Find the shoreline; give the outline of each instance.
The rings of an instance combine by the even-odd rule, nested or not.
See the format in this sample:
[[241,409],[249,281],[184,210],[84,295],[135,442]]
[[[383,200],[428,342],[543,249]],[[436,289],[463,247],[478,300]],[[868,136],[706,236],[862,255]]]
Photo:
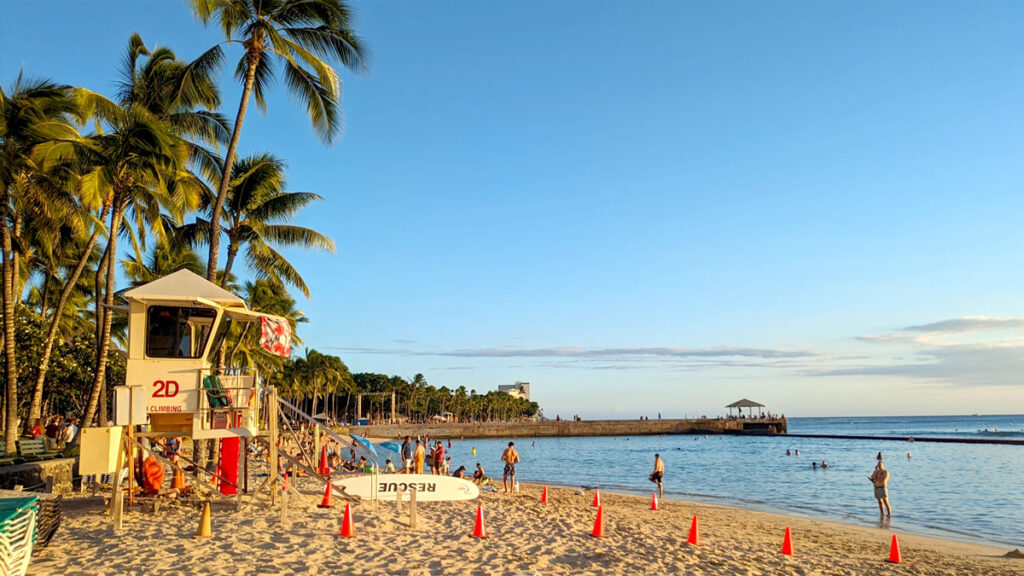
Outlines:
[[[785,510],[768,505],[741,501],[732,497],[704,496],[696,495],[681,497],[667,494],[658,501],[669,501],[687,504],[724,508],[766,514],[786,518],[800,519],[873,530],[895,530],[900,534],[912,535],[923,538],[954,542],[996,550],[1002,550],[1001,554],[1016,548],[1024,548],[1024,542],[1012,543],[972,537],[937,529],[933,531],[923,532],[917,526],[892,528],[878,526],[878,522],[866,520],[851,514],[848,521],[822,518],[809,511],[805,513],[798,510]],[[546,484],[532,480],[528,483],[521,481],[521,486],[535,487],[539,493],[543,486],[554,487],[572,490],[580,490],[592,495],[592,487],[585,487],[554,482]],[[606,490],[598,485],[602,495],[606,493],[632,497],[649,499],[651,491],[644,493],[624,487],[614,486]]]
[[[400,512],[394,503],[353,505],[356,538],[339,538],[338,532],[345,505],[336,499],[334,508],[317,508],[323,494],[311,478],[298,478],[286,512],[266,506],[266,494],[239,512],[215,506],[212,539],[192,539],[199,517],[196,500],[163,504],[157,514],[130,509],[125,515],[124,530],[115,533],[102,509],[67,506],[65,522],[49,547],[35,552],[28,574],[83,576],[97,574],[154,575],[187,573],[244,576],[260,574],[396,574],[410,576],[465,574],[492,576],[516,574],[566,575],[671,574],[721,575],[778,573],[859,575],[883,571],[889,557],[892,531],[721,505],[670,499],[661,502],[659,511],[650,510],[650,497],[602,491],[605,538],[590,537],[596,515],[591,491],[549,485],[550,504],[538,502],[542,484],[522,483],[520,493],[483,492],[477,500],[458,502],[419,502],[417,528],[409,528],[407,503]],[[1009,549],[897,531],[903,562],[898,569],[903,573],[950,576],[969,573],[999,576],[1021,573],[1024,560],[1002,557]],[[471,538],[477,506],[482,506],[489,539]],[[780,554],[785,527],[792,528],[795,556]],[[686,544],[692,516],[699,517],[700,546]]]

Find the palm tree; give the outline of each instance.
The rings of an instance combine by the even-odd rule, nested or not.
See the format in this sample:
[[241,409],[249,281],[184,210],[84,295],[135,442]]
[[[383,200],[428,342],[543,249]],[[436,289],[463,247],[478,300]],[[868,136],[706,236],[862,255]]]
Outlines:
[[187,269],[197,274],[201,274],[204,267],[198,255],[188,247],[179,242],[175,242],[173,238],[169,237],[158,241],[152,250],[144,258],[136,255],[121,261],[123,271],[133,286],[142,285],[182,269]]
[[[259,276],[277,278],[300,289],[308,299],[309,293],[308,287],[298,272],[282,254],[273,248],[272,244],[324,250],[334,253],[335,246],[330,238],[312,229],[286,224],[298,211],[323,197],[312,192],[285,192],[285,164],[273,155],[265,153],[242,158],[235,164],[227,201],[224,207],[221,227],[228,237],[227,259],[223,273],[225,281],[231,272],[237,255],[244,247],[246,261]],[[197,219],[196,223],[183,226],[182,234],[191,243],[210,240],[209,222]]]
[[49,139],[65,137],[73,130],[69,122],[70,116],[76,112],[74,100],[70,96],[70,89],[47,80],[27,80],[20,74],[10,92],[0,91],[0,249],[2,253],[2,279],[4,354],[6,377],[4,421],[6,451],[13,452],[16,448],[17,428],[14,424],[17,418],[18,371],[14,340],[16,305],[18,294],[15,288],[19,262],[14,240],[19,219],[16,209],[18,201],[32,193],[33,183],[40,175],[33,154],[35,147]]
[[[340,129],[338,106],[341,89],[338,75],[329,61],[336,60],[349,69],[364,69],[366,58],[362,43],[352,30],[350,10],[343,0],[191,0],[196,15],[205,24],[216,18],[225,35],[227,43],[240,43],[245,49],[236,69],[236,77],[244,83],[232,133],[221,170],[221,174],[232,174],[242,127],[251,95],[261,110],[266,110],[266,93],[274,74],[273,65],[277,62],[283,68],[286,85],[290,92],[305,104],[315,132],[329,144]],[[219,233],[210,237],[207,279],[213,282],[216,277],[220,242]],[[229,181],[221,178],[210,221],[219,222],[228,195]],[[207,52],[209,61],[219,60],[223,53],[219,44]]]
[[[200,179],[188,170],[189,163],[201,165],[209,155],[187,137],[216,142],[227,132],[218,116],[203,110],[220,104],[215,87],[208,74],[212,68],[207,55],[189,65],[178,61],[170,50],[163,48],[150,52],[137,35],[132,35],[122,67],[118,104],[92,93],[86,95],[87,108],[105,121],[107,130],[91,137],[97,156],[94,169],[83,178],[83,190],[101,199],[110,216],[106,249],[97,274],[97,304],[98,352],[94,383],[83,419],[83,426],[90,426],[105,383],[106,359],[110,344],[114,290],[114,259],[117,253],[117,239],[126,220],[134,222],[140,237],[148,226],[159,236],[163,233],[163,210],[179,221],[185,210],[197,207],[202,185]],[[100,414],[105,412],[105,401]]]

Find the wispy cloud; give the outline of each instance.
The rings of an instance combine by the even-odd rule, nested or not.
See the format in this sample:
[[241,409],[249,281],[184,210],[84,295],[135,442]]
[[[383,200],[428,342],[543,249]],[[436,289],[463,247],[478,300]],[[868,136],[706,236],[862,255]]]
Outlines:
[[951,333],[978,332],[1000,330],[1024,329],[1024,318],[976,316],[972,316],[944,320],[927,324],[907,327],[902,330],[908,332],[941,333]]
[[[973,316],[942,320],[931,323],[907,327],[891,334],[858,337],[857,341],[878,346],[879,350],[874,360],[850,366],[839,366],[809,371],[815,376],[871,376],[913,378],[954,386],[1020,386],[1022,382],[1020,374],[1024,373],[1024,318]],[[904,354],[886,356],[885,352],[891,349],[909,350],[909,356]]]
[[970,316],[905,327],[890,333],[858,336],[852,339],[863,346],[856,350],[821,351],[805,347],[782,348],[733,346],[702,347],[654,346],[592,347],[573,346],[531,347],[506,346],[450,349],[431,349],[412,340],[396,340],[397,347],[334,347],[348,353],[416,357],[460,358],[464,361],[441,370],[473,370],[473,360],[507,360],[509,368],[524,369],[548,368],[597,371],[664,370],[683,372],[701,372],[720,371],[731,376],[820,378],[827,377],[847,377],[900,379],[947,386],[1021,386],[1024,372],[1024,318],[1008,317]]

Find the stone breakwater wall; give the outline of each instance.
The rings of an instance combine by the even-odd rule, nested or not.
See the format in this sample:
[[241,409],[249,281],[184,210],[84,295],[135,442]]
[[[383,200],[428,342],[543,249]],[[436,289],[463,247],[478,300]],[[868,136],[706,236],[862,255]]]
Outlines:
[[786,419],[666,419],[662,420],[600,420],[576,422],[571,421],[518,422],[454,423],[420,424],[384,424],[350,427],[349,432],[371,438],[398,438],[406,435],[417,436],[428,434],[434,437],[447,438],[505,438],[530,437],[617,436],[628,436],[674,434],[784,434],[786,430]]

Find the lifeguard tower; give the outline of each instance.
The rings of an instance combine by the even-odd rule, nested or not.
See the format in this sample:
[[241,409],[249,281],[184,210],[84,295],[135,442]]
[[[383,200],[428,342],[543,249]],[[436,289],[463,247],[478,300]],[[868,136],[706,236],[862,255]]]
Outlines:
[[122,295],[128,300],[129,338],[125,387],[116,391],[116,423],[120,425],[148,425],[148,432],[154,435],[189,436],[195,440],[204,439],[256,436],[260,434],[259,415],[262,399],[255,374],[240,375],[218,374],[220,350],[232,324],[242,322],[270,323],[276,329],[288,329],[285,318],[249,310],[241,298],[187,270],[180,271],[127,291]]
[[[247,478],[247,453],[241,441],[255,439],[268,445],[270,474],[254,494],[267,485],[273,504],[277,497],[279,457],[312,475],[318,475],[316,460],[322,436],[332,437],[343,446],[372,457],[372,448],[344,438],[278,396],[274,388],[261,385],[258,374],[220,374],[221,350],[233,324],[260,322],[261,346],[286,358],[290,353],[290,327],[285,318],[248,309],[243,299],[187,270],[181,270],[123,293],[128,302],[128,354],[125,385],[115,388],[114,428],[87,428],[82,430],[81,474],[114,474],[114,524],[120,525],[121,471],[134,454],[150,454],[163,457],[158,451],[139,442],[137,438],[191,437],[193,441],[215,439],[220,441],[220,456],[216,470],[206,470],[191,462],[197,472],[214,478],[222,495],[241,495],[242,478]],[[315,431],[316,450],[293,454],[278,450],[278,433],[292,434],[303,427]],[[167,460],[178,474],[182,469],[177,462]],[[328,483],[329,475],[320,475]]]

